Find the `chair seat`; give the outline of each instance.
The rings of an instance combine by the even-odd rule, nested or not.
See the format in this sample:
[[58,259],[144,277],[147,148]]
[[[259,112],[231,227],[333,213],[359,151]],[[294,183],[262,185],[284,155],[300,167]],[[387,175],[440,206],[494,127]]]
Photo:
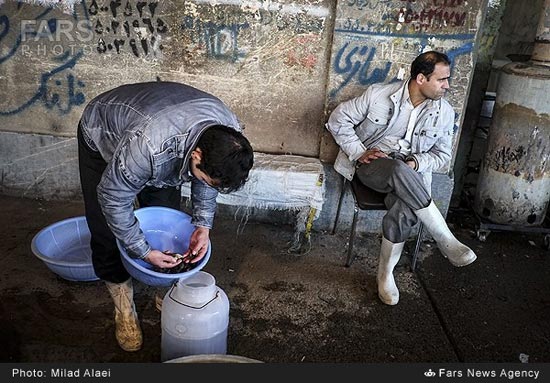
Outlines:
[[386,194],[378,192],[368,187],[361,183],[357,177],[354,177],[350,183],[356,202],[358,206],[361,210],[386,210],[386,206],[384,201]]
[[[346,267],[350,267],[354,259],[353,247],[359,210],[388,210],[384,202],[386,194],[378,192],[362,184],[356,175],[350,183],[344,178],[342,178],[342,185],[334,226],[332,232],[334,235],[339,218],[346,185],[349,183],[354,201],[354,213],[348,243]],[[417,257],[419,252],[423,234],[423,225],[421,221],[418,227],[418,231],[415,248],[411,260],[411,270],[415,272]]]

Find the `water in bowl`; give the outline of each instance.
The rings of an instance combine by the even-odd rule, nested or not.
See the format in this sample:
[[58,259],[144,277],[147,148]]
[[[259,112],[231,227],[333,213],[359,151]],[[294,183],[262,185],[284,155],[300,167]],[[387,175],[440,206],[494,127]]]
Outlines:
[[178,236],[173,234],[162,231],[156,230],[148,230],[144,232],[144,233],[147,240],[153,248],[162,251],[167,251],[181,253],[188,247],[188,243]]

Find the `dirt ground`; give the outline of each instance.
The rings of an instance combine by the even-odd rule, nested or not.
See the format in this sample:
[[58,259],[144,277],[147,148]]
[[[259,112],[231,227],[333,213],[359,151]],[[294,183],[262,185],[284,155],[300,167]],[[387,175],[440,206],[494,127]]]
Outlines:
[[[293,235],[291,227],[250,221],[238,230],[239,223],[232,217],[218,216],[211,234],[212,257],[203,270],[212,274],[230,300],[230,322],[228,334],[228,354],[274,363],[503,362],[550,363],[550,252],[543,247],[541,235],[516,232],[492,232],[483,243],[476,238],[476,220],[468,208],[450,210],[448,219],[456,235],[476,251],[479,260],[464,268],[454,268],[431,243],[424,243],[416,274],[410,271],[408,257],[403,257],[395,272],[401,295],[399,305],[389,307],[379,301],[376,288],[376,269],[380,238],[376,234],[361,236],[355,244],[358,256],[350,268],[344,267],[347,233],[313,232],[311,252],[298,256],[285,252]],[[135,282],[135,300],[144,333],[143,349],[133,353],[123,352],[115,341],[113,307],[103,282],[69,282],[52,273],[30,250],[31,239],[39,230],[61,219],[83,215],[83,205],[77,201],[42,201],[2,196],[0,215],[3,229],[0,233],[0,362],[160,362],[160,315],[154,304],[155,288]]]

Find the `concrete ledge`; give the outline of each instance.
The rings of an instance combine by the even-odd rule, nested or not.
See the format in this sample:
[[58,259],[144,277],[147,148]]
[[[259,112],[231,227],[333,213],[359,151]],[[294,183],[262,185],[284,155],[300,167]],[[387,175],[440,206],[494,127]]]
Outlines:
[[[0,184],[0,194],[23,197],[53,200],[81,199],[81,194],[78,169],[76,138],[68,138],[43,135],[0,132],[0,160],[2,176]],[[257,156],[267,159],[287,160],[285,171],[280,173],[288,176],[280,178],[276,185],[288,187],[287,181],[295,181],[300,173],[300,180],[307,179],[308,186],[317,183],[319,174],[323,176],[322,200],[318,194],[310,201],[303,195],[296,193],[294,197],[299,196],[301,207],[316,206],[315,219],[312,226],[312,231],[332,231],[342,184],[341,176],[333,170],[332,164],[320,162],[318,159],[295,156],[262,154]],[[296,224],[296,211],[288,209],[274,209],[258,206],[251,208],[246,205],[226,205],[218,209],[218,215],[228,215],[232,217],[237,213],[247,211],[249,221],[289,224]],[[434,174],[432,188],[435,201],[445,215],[448,210],[454,184],[453,178],[446,174]],[[381,215],[377,212],[360,212],[357,233],[381,232]],[[344,199],[337,231],[345,231],[350,230],[353,212],[352,196],[347,193]],[[262,180],[277,172],[270,172],[267,164],[265,170],[257,172]],[[282,202],[291,196],[282,195],[284,189],[269,192],[278,194]],[[305,161],[308,167],[292,167],[293,161]],[[241,195],[244,202],[249,198]],[[268,199],[274,198],[272,193]]]
[[8,132],[0,132],[0,160],[2,177],[0,185],[0,192],[5,195],[53,200],[81,198],[81,190],[79,180],[77,138],[60,137],[45,135],[12,133]]
[[[310,240],[309,236],[315,219],[319,217],[324,203],[324,168],[319,159],[293,155],[279,155],[260,153],[255,153],[254,166],[250,172],[249,179],[241,190],[228,194],[219,194],[217,200],[218,204],[239,206],[246,222],[253,209],[282,210],[289,210],[295,212],[295,238],[290,250],[302,252],[302,239]],[[191,192],[189,183],[185,183],[181,189],[182,197],[189,199]]]

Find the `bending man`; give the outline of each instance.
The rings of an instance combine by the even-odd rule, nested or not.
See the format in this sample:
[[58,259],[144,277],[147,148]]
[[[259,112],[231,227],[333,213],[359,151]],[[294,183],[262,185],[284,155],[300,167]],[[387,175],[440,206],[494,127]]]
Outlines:
[[115,305],[116,338],[121,348],[127,351],[138,351],[142,345],[142,334],[134,304],[132,280],[123,265],[116,242],[117,238],[130,256],[144,260],[159,268],[172,268],[183,261],[161,252],[168,249],[153,249],[146,240],[133,211],[136,198],[141,206],[162,206],[179,209],[181,200],[179,186],[191,180],[192,224],[196,227],[191,236],[189,247],[184,256],[191,254],[195,257],[189,262],[197,262],[204,257],[208,249],[209,232],[213,224],[218,192],[232,192],[243,186],[253,165],[253,149],[245,137],[235,115],[216,97],[187,85],[171,82],[151,82],[124,85],[103,93],[89,102],[84,111],[78,127],[79,169],[87,222],[91,233],[92,260],[96,275],[106,283]]

